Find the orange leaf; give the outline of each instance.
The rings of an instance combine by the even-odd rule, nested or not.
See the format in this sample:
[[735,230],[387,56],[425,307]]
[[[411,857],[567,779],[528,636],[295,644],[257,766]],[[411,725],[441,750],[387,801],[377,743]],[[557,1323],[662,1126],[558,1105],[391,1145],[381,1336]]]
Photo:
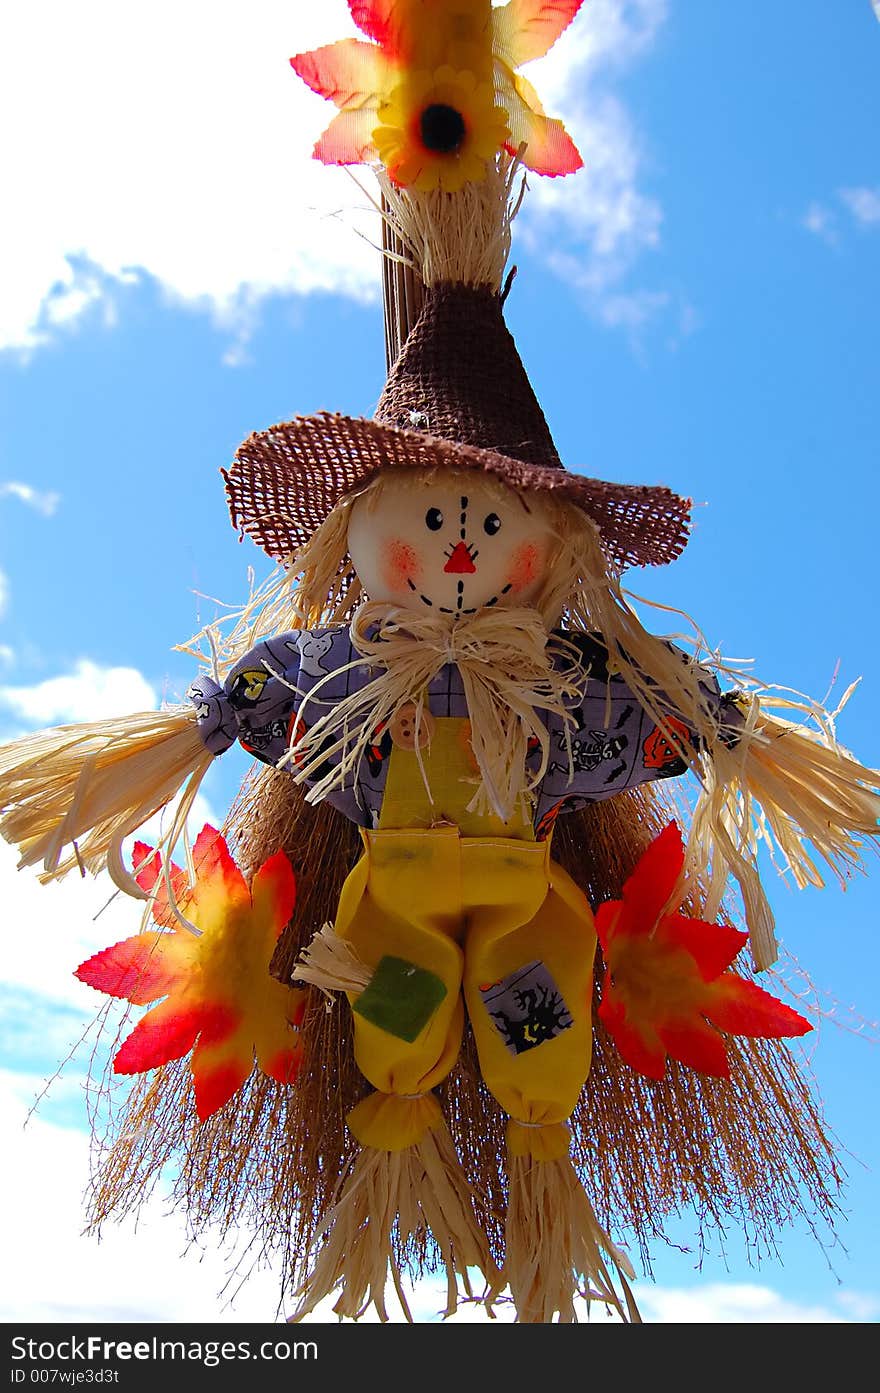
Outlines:
[[250,907],[250,895],[247,884],[229,852],[225,841],[217,830],[205,824],[196,840],[192,857],[196,880],[188,893],[188,915],[202,932],[208,931],[206,926],[213,924],[216,918],[226,922],[233,913],[246,914]]
[[296,900],[296,881],[290,861],[284,853],[280,851],[265,861],[254,876],[251,885],[251,894],[254,916],[274,927],[276,940],[292,916]]
[[346,39],[290,58],[290,63],[296,73],[315,92],[334,103],[340,109],[369,107],[375,112],[382,92],[386,89],[390,78],[388,61],[380,48],[355,39]]
[[583,0],[509,0],[509,4],[493,9],[493,23],[497,54],[512,68],[544,56],[571,22],[581,7]]
[[200,935],[194,935],[171,916],[165,883],[152,850],[139,843],[136,863],[155,892],[154,918],[172,925],[165,932],[147,932],[97,953],[76,971],[80,979],[105,992],[140,1005],[166,998],[143,1016],[114,1057],[114,1070],[127,1074],[149,1070],[190,1053],[197,1113],[203,1121],[224,1104],[249,1077],[255,1065],[280,1082],[293,1082],[302,1057],[299,1028],[306,998],[302,989],[288,987],[269,976],[269,965],[277,939],[292,916],[296,894],[295,875],[284,853],[275,854],[255,873],[250,890],[217,830],[205,826],[193,847],[194,882],[190,887],[179,868],[172,868],[174,889]]
[[168,994],[178,982],[186,957],[179,951],[187,946],[172,935],[150,932],[120,942],[93,956],[76,969],[75,977],[96,989],[138,1005],[148,1004]]
[[[177,920],[169,905],[168,888],[163,872],[162,854],[138,840],[133,847],[133,875],[141,888],[154,896],[152,913],[156,923],[164,927],[173,927]],[[169,869],[169,876],[174,902],[181,912],[185,912],[183,902],[187,887],[186,874],[177,866],[172,863]]]
[[314,148],[314,157],[329,165],[348,165],[366,162],[375,157],[373,134],[377,121],[376,112],[365,109],[342,111],[332,120],[319,139]]
[[521,144],[526,143],[522,163],[534,172],[551,176],[563,175],[577,171],[583,164],[582,158],[560,120],[549,118],[545,115],[532,85],[519,74],[509,73],[510,81],[499,83],[499,96],[507,112],[511,136],[506,148],[514,155]]

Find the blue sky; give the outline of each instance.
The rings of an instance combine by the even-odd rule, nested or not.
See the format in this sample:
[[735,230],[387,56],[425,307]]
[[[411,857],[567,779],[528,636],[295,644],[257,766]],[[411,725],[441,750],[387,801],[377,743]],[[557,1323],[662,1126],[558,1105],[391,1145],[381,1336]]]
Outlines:
[[[0,153],[8,209],[0,239],[0,738],[58,721],[91,719],[179,698],[194,670],[173,648],[214,611],[208,595],[236,603],[269,565],[230,530],[219,471],[251,430],[321,407],[370,416],[384,378],[377,256],[353,226],[376,238],[351,179],[307,159],[328,113],[289,73],[287,55],[349,32],[342,0],[313,7],[263,0],[250,4],[158,1],[142,13],[104,0],[54,1],[0,18],[0,117],[15,136]],[[867,765],[880,766],[875,554],[880,499],[876,311],[880,289],[880,28],[869,0],[780,0],[719,7],[700,0],[588,0],[575,26],[533,77],[549,108],[562,113],[587,162],[581,175],[550,185],[534,179],[516,229],[508,318],[566,464],[603,478],[667,484],[697,500],[693,541],[674,567],[629,578],[635,592],[688,611],[727,656],[751,659],[760,678],[822,698],[863,680],[839,720],[838,735]],[[137,1238],[109,1233],[101,1245],[78,1237],[86,1149],[88,1048],[79,1050],[24,1129],[23,1115],[96,1010],[96,997],[70,976],[85,955],[135,929],[138,909],[116,902],[93,923],[110,892],[102,884],[37,888],[0,846],[6,953],[0,1000],[4,1147],[14,1171],[17,1264],[6,1264],[0,1318],[218,1319],[224,1260],[212,1246],[181,1261],[182,1229],[154,1206]],[[780,1235],[779,1253],[755,1269],[734,1232],[724,1258],[662,1247],[638,1294],[651,1320],[874,1320],[879,1312],[876,1092],[880,862],[869,858],[869,877],[796,894],[767,874],[782,939],[833,1011],[810,1039],[810,1060],[849,1175],[838,1245],[829,1254],[798,1226]],[[276,1284],[272,1272],[255,1275],[223,1318],[272,1319]],[[210,775],[201,814],[221,819],[247,763],[231,754]],[[674,1241],[694,1244],[686,1215]]]

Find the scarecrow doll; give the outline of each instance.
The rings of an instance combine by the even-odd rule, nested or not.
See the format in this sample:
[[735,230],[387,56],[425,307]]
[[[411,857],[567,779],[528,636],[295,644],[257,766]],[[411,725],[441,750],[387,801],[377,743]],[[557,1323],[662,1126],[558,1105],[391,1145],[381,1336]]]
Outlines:
[[[107,868],[119,887],[148,900],[145,931],[80,965],[83,981],[149,1009],[115,1054],[116,1072],[139,1076],[93,1185],[91,1223],[133,1207],[158,1171],[177,1158],[176,1194],[193,1226],[248,1221],[266,1254],[284,1251],[292,1320],[335,1292],[337,1314],[357,1318],[372,1302],[383,1319],[389,1275],[405,1305],[403,1268],[443,1267],[450,1314],[478,1271],[488,1307],[508,1292],[520,1321],[573,1321],[579,1296],[635,1321],[631,1262],[608,1231],[614,1222],[632,1228],[642,1249],[682,1203],[718,1225],[732,1216],[765,1232],[807,1204],[829,1216],[836,1163],[816,1105],[783,1041],[811,1029],[805,1018],[756,983],[739,954],[750,940],[753,969],[769,969],[776,955],[772,920],[755,861],[760,840],[776,842],[799,884],[822,884],[816,861],[846,872],[878,825],[878,778],[840,747],[822,708],[723,682],[723,665],[646,630],[621,588],[626,568],[672,563],[687,543],[689,503],[665,487],[607,483],[564,468],[503,316],[506,264],[523,169],[558,177],[579,167],[576,147],[517,69],[546,51],[581,6],[520,0],[494,8],[488,0],[349,1],[363,35],[291,60],[298,74],[341,108],[315,149],[326,163],[371,163],[380,184],[389,375],[373,418],[300,417],[249,437],[224,475],[233,524],[280,566],[240,613],[183,646],[204,661],[185,708],[31,735],[0,750],[0,830],[45,877]],[[237,741],[258,761],[221,835],[205,828],[180,868],[171,858],[205,769]],[[128,869],[125,839],[178,796],[159,848],[136,843]],[[685,775],[697,794],[687,815],[663,797]],[[740,886],[745,930],[730,925],[729,882]]]

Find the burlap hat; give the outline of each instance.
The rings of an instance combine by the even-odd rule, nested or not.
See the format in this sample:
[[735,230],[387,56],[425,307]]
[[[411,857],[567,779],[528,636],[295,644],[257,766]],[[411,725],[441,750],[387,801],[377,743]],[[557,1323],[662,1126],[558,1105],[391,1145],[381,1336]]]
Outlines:
[[607,555],[619,568],[672,562],[687,544],[691,503],[665,487],[614,484],[565,470],[502,313],[502,297],[490,289],[443,283],[427,290],[422,311],[389,374],[373,420],[326,413],[298,418],[251,435],[239,448],[230,469],[223,471],[233,525],[277,560],[285,560],[308,539],[342,497],[368,483],[379,472],[393,468],[482,470],[522,492],[551,492],[582,509],[598,526]]

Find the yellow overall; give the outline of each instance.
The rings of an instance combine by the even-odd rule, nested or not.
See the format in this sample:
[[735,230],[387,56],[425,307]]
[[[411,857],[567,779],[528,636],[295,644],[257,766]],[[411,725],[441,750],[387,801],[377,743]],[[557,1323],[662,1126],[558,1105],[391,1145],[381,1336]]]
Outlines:
[[569,875],[551,861],[549,841],[537,842],[528,818],[510,824],[466,811],[477,785],[466,720],[438,718],[430,745],[420,752],[432,802],[414,750],[392,749],[379,828],[362,832],[364,853],[344,884],[335,929],[370,969],[388,955],[438,978],[446,993],[415,1038],[404,1039],[358,1014],[355,993],[355,1050],[358,1067],[378,1092],[353,1109],[348,1122],[361,1144],[390,1151],[406,1148],[440,1121],[438,1105],[429,1093],[453,1067],[460,1046],[466,1002],[485,1083],[516,1125],[509,1132],[509,1151],[547,1161],[568,1154],[569,1138],[565,1124],[590,1070],[593,967],[596,937],[589,903]]

